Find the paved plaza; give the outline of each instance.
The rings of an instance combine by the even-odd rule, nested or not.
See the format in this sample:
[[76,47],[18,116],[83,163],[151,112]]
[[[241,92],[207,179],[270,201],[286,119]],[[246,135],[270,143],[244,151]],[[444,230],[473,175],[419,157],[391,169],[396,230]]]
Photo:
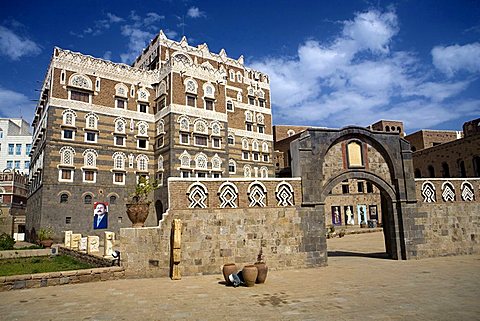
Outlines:
[[0,293],[0,320],[7,320],[480,320],[480,255],[448,257],[406,261],[396,261],[385,259],[381,254],[384,250],[382,233],[367,233],[328,240],[329,252],[329,266],[322,268],[282,271],[270,271],[266,283],[252,288],[234,288],[223,285],[221,275],[186,277],[176,282],[167,278],[153,279],[133,279],[90,283],[13,291]]

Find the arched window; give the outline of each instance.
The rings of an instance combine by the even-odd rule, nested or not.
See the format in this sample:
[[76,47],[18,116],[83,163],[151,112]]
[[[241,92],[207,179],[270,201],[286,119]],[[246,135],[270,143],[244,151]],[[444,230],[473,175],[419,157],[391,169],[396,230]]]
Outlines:
[[251,176],[251,167],[249,165],[245,165],[243,170],[244,172],[244,177],[246,178],[250,178]]
[[235,174],[236,172],[236,162],[232,159],[230,159],[229,162],[229,173],[231,174]]
[[205,121],[202,119],[196,119],[194,123],[194,132],[204,134],[208,134],[208,127],[206,121]]
[[185,64],[192,64],[191,58],[184,54],[180,53],[177,53],[173,55],[172,59],[176,62],[181,62]]
[[140,155],[138,155],[136,159],[137,161],[137,169],[144,172],[148,171],[148,163],[149,161],[147,156],[142,154]]
[[62,113],[63,119],[63,125],[71,126],[73,127],[75,126],[76,114],[73,110],[66,110]]
[[69,85],[75,87],[90,90],[92,90],[93,86],[92,87],[92,82],[90,78],[84,75],[79,74],[75,74],[71,76],[69,80]]
[[253,122],[253,117],[251,112],[249,111],[245,111],[245,121],[248,122]]
[[249,143],[247,138],[242,138],[242,149],[245,150],[249,150]]
[[148,91],[144,88],[140,88],[137,92],[138,98],[139,101],[148,102],[149,96],[150,95]]
[[116,204],[117,197],[115,195],[111,195],[109,199],[109,203],[112,204]]
[[388,126],[386,126],[385,129],[386,132],[390,132],[390,127]]
[[68,194],[64,193],[63,192],[60,196],[60,203],[66,203],[68,202],[68,198],[69,198]]
[[84,160],[84,166],[89,168],[96,167],[96,159],[98,155],[96,151],[92,149],[88,149],[83,152]]
[[465,164],[463,160],[459,160],[458,162],[459,174],[460,177],[465,178],[466,176],[466,171]]
[[262,152],[267,153],[269,152],[269,147],[267,142],[263,142],[262,145]]
[[180,130],[183,131],[189,131],[190,121],[188,117],[183,115],[178,118],[178,122],[180,125]]
[[474,156],[472,162],[473,160],[474,177],[480,177],[480,157],[478,156]]
[[207,158],[205,154],[201,153],[200,153],[195,156],[195,164],[196,168],[203,169],[207,169]]
[[126,130],[126,121],[122,118],[119,118],[115,119],[115,133],[118,133],[125,134]]
[[252,142],[252,150],[254,151],[258,151],[259,149],[259,145],[257,141],[257,140],[254,139]]
[[74,163],[74,159],[75,151],[72,147],[68,146],[65,146],[60,149],[61,159],[60,163],[63,165],[73,165]]
[[431,165],[429,165],[427,169],[429,174],[429,178],[435,178],[435,171],[433,166]]
[[220,136],[221,127],[219,123],[215,121],[211,123],[212,133],[212,135],[219,136]]
[[86,118],[86,128],[91,129],[97,129],[98,117],[98,116],[93,113],[89,113],[85,116]]
[[191,160],[191,156],[189,155],[187,151],[185,151],[180,155],[179,160],[180,158],[181,167],[190,167]]
[[148,136],[148,125],[145,121],[141,121],[137,123],[138,132],[138,136]]
[[222,162],[220,157],[216,154],[212,157],[211,164],[212,162],[212,169],[219,170],[221,169],[221,164]]
[[205,97],[214,98],[215,89],[214,88],[211,84],[207,83],[206,82],[203,86],[204,94]]
[[92,196],[88,194],[84,196],[84,204],[92,204]]
[[227,138],[229,146],[230,145],[234,145],[235,143],[235,138],[234,134],[230,133],[229,135],[228,133],[228,138]]
[[441,173],[443,178],[449,178],[450,176],[449,167],[447,163],[445,162],[443,162],[441,166],[442,166],[442,173]]
[[186,79],[184,83],[185,87],[185,92],[195,94],[197,94],[197,90],[198,86],[195,80],[194,80],[190,78]]
[[157,135],[163,134],[165,133],[164,122],[165,121],[161,120],[157,123]]
[[115,95],[120,97],[127,98],[128,96],[128,88],[125,84],[121,83],[115,85]]
[[257,123],[262,124],[264,124],[264,118],[263,114],[259,113],[257,115]]
[[261,178],[268,178],[268,171],[267,167],[261,167],[260,170],[260,174]]
[[157,167],[158,166],[157,170],[164,170],[164,159],[162,155],[159,155],[158,159],[158,163]]
[[114,161],[114,169],[123,170],[125,169],[125,162],[126,156],[124,153],[120,152],[115,152],[112,157]]
[[290,137],[294,135],[295,135],[295,131],[291,129],[290,128],[287,132],[288,137]]

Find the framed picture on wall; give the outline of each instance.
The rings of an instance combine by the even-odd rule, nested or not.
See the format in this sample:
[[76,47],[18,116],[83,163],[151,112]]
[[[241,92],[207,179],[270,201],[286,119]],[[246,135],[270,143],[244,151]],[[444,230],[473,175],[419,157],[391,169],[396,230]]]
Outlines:
[[344,220],[346,225],[354,225],[354,217],[353,206],[351,205],[347,205],[349,206],[344,206],[344,210],[345,218]]
[[357,205],[357,206],[358,224],[362,225],[363,224],[367,225],[367,206],[365,205]]
[[370,219],[374,220],[372,219],[378,220],[378,218],[377,205],[369,205],[369,213]]
[[341,225],[341,207],[339,206],[333,206],[331,207],[332,211],[332,224],[335,225]]

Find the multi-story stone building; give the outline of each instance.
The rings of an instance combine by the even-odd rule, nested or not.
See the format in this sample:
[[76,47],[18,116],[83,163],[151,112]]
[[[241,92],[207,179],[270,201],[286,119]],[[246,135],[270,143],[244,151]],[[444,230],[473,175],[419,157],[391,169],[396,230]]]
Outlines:
[[13,170],[5,170],[0,173],[0,232],[9,234],[17,240],[24,240],[25,234],[25,212],[27,200],[27,188],[28,176]]
[[120,227],[130,226],[125,213],[125,204],[140,176],[155,177],[163,186],[155,192],[155,214],[148,216],[147,225],[157,225],[168,205],[167,177],[191,177],[208,178],[231,177],[274,177],[272,158],[273,143],[270,101],[270,88],[268,76],[244,66],[243,56],[237,59],[228,58],[224,49],[218,54],[210,52],[206,44],[195,47],[189,45],[185,37],[179,42],[169,40],[161,31],[136,60],[132,67],[55,48],[47,73],[33,123],[34,127],[27,226],[31,239],[39,227],[50,225],[60,234],[64,229],[93,234],[93,205],[96,201],[109,203],[109,230],[118,231]]
[[0,118],[0,170],[9,169],[15,169],[15,171],[28,174],[30,163],[30,152],[32,140],[32,135],[30,125],[24,120],[20,118],[16,119],[10,118]]

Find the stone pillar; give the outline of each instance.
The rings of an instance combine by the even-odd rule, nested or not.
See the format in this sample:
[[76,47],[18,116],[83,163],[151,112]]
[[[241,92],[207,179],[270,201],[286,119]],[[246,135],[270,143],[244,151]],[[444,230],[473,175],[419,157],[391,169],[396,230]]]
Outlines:
[[99,237],[97,236],[88,236],[87,239],[87,253],[89,254],[98,253],[99,251]]
[[65,231],[64,234],[64,247],[69,248],[71,248],[71,241],[72,233],[74,232],[70,231]]
[[79,248],[79,243],[81,239],[82,235],[80,234],[72,234],[71,237],[71,244],[70,248],[73,250],[78,250]]
[[179,267],[179,264],[181,260],[181,241],[182,221],[179,219],[174,219],[172,225],[171,247],[172,251],[171,256],[171,279],[176,280],[181,279],[181,275]]
[[115,237],[115,233],[106,231],[105,233],[104,244],[104,257],[107,258],[112,258],[113,250],[113,246]]

